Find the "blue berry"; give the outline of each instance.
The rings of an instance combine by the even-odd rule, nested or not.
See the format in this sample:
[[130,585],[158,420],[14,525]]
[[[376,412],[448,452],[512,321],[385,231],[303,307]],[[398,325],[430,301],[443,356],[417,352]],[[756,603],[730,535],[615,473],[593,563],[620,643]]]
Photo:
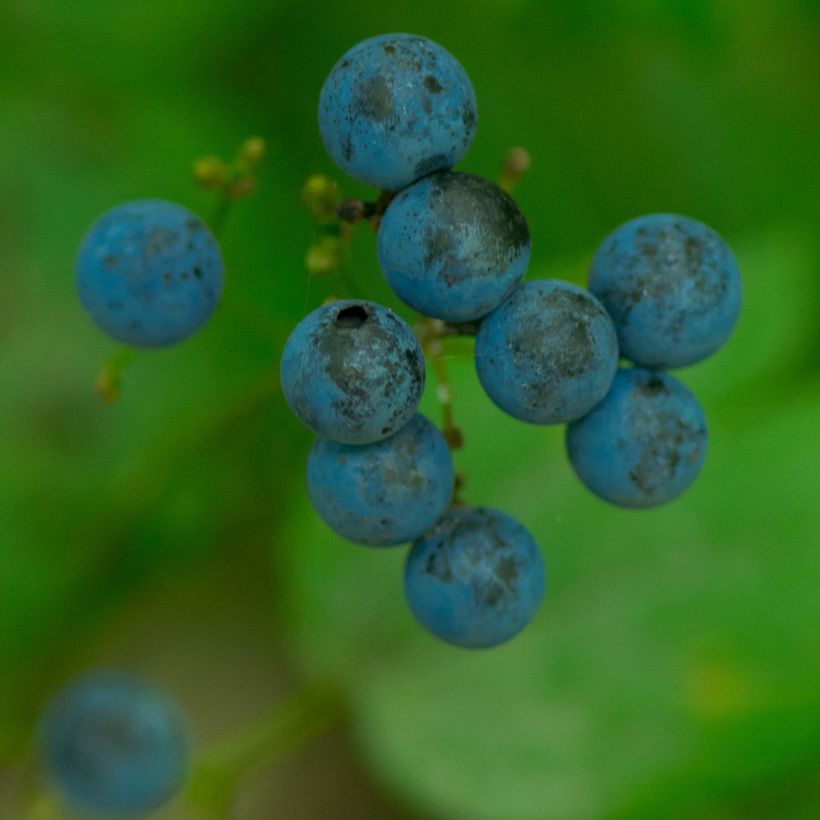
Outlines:
[[697,400],[687,388],[674,378],[661,372],[634,368],[619,371],[606,398],[585,417],[569,425],[566,434],[566,445],[570,462],[583,483],[594,493],[603,499],[619,506],[634,508],[652,507],[673,500],[694,481],[703,463],[707,444],[707,429],[704,414]]
[[285,398],[294,413],[319,436],[344,444],[367,444],[383,439],[401,429],[415,414],[425,384],[425,368],[422,350],[411,328],[401,319],[385,307],[364,300],[340,300],[316,309],[299,323],[286,343],[281,362],[281,384]]
[[334,162],[347,173],[363,182],[383,189],[396,190],[431,172],[451,167],[464,156],[473,138],[477,120],[475,95],[467,74],[454,57],[439,45],[425,38],[408,34],[386,34],[364,40],[348,51],[332,69],[321,90],[318,113],[320,131],[327,150]]
[[416,539],[433,526],[450,504],[453,490],[454,473],[451,455],[444,437],[434,425],[418,413],[404,428],[385,440],[364,446],[345,445],[318,438],[312,447],[307,464],[308,491],[312,502],[321,517],[337,534],[355,543],[376,546],[398,545]]
[[582,417],[605,396],[617,369],[618,353],[617,338],[611,321],[603,307],[588,291],[571,284],[555,280],[535,280],[524,284],[483,320],[476,338],[475,361],[479,378],[488,395],[502,410],[523,421],[541,424],[563,423]]
[[694,219],[672,214],[652,214],[634,219],[617,228],[602,244],[594,256],[589,278],[589,289],[602,301],[612,317],[617,331],[622,355],[636,364],[656,368],[674,368],[697,362],[711,355],[728,339],[739,315],[742,293],[739,270],[731,250],[715,231]]
[[79,808],[109,816],[148,812],[168,800],[181,785],[187,764],[188,744],[184,724],[175,706],[162,695],[141,682],[124,676],[109,674],[91,676],[81,679],[57,694],[47,706],[41,718],[39,729],[42,759],[49,777],[68,802]]
[[510,639],[525,627],[533,617],[543,596],[545,585],[544,563],[536,542],[525,528],[513,518],[496,510],[478,507],[456,507],[447,512],[435,527],[412,546],[405,565],[404,584],[407,602],[416,619],[433,634],[447,642],[469,648],[489,647]]
[[77,263],[77,283],[81,302],[98,326],[115,339],[136,347],[157,347],[172,344],[190,336],[206,322],[216,308],[223,286],[223,264],[217,242],[205,224],[191,212],[174,203],[152,200],[125,203],[103,215],[88,232],[80,248]]
[[404,189],[390,204],[381,222],[378,237],[378,255],[382,270],[390,286],[403,301],[425,315],[455,322],[471,321],[481,318],[502,302],[524,277],[530,257],[530,237],[525,219],[513,200],[495,184],[472,174],[444,172],[431,175]]

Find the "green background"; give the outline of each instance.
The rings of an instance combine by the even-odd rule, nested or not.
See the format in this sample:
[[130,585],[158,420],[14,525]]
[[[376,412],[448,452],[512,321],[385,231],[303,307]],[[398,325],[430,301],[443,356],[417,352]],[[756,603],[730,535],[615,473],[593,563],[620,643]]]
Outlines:
[[[449,820],[590,820],[594,818],[800,819],[820,816],[820,630],[820,229],[820,5],[809,0],[708,0],[317,2],[198,0],[6,0],[0,7],[0,755],[0,816],[18,817],[15,801],[29,788],[32,722],[49,691],[88,666],[117,665],[147,674],[184,702],[200,748],[252,724],[306,680],[337,680],[350,700],[350,719],[339,729],[250,783],[237,802],[237,818],[441,818]],[[545,604],[531,627],[507,647],[475,654],[437,644],[414,624],[401,597],[402,550],[370,551],[338,542],[309,511],[302,468],[310,437],[289,414],[276,387],[277,359],[289,327],[342,284],[309,280],[302,261],[314,233],[298,194],[306,176],[319,171],[338,177],[347,196],[370,193],[335,172],[322,148],[314,116],[318,91],[329,68],[354,42],[384,31],[412,31],[439,41],[457,56],[471,76],[479,102],[479,133],[461,168],[493,178],[511,145],[527,146],[534,165],[515,193],[534,236],[531,274],[582,281],[594,247],[614,226],[642,212],[675,211],[698,217],[723,233],[738,254],[745,285],[745,309],[733,339],[713,358],[678,374],[701,398],[711,426],[710,450],[700,479],[681,499],[662,509],[639,513],[614,509],[589,496],[570,472],[559,429],[527,427],[500,414],[477,387],[467,342],[451,348],[456,417],[468,440],[456,466],[468,474],[467,499],[500,507],[526,523],[543,547],[550,578]],[[191,160],[206,153],[229,156],[247,135],[259,133],[271,150],[254,197],[234,209],[222,244],[230,273],[224,307],[204,330],[182,346],[137,357],[117,405],[102,404],[91,385],[114,345],[94,328],[74,297],[73,260],[79,239],[96,216],[121,201],[142,197],[172,198],[207,216],[214,198],[191,183]],[[362,291],[396,306],[379,276],[372,233],[361,225],[353,245],[354,272]],[[181,803],[161,816],[188,817]],[[438,414],[429,389],[425,411]]]

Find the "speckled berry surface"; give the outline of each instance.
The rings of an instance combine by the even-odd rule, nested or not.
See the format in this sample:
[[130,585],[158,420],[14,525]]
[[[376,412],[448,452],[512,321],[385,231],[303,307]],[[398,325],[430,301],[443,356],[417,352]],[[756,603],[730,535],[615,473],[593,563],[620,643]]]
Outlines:
[[446,513],[437,526],[415,543],[408,554],[404,575],[405,594],[409,607],[418,621],[440,639],[456,645],[472,648],[489,647],[510,639],[528,624],[537,610],[545,590],[545,567],[539,548],[530,533],[515,519],[497,510],[480,507],[455,507]]
[[639,365],[661,368],[674,368],[700,361],[717,351],[730,336],[740,312],[742,297],[741,278],[735,258],[725,241],[711,228],[691,218],[662,213],[638,217],[620,226],[602,244],[595,254],[589,275],[589,288],[603,303],[612,317],[618,334],[622,356]]
[[415,414],[425,383],[425,365],[422,350],[411,328],[399,317],[383,306],[364,300],[340,300],[314,310],[299,323],[287,341],[281,359],[280,378],[285,399],[295,414],[317,434],[330,440],[348,444],[365,444],[384,439],[401,429]]
[[374,546],[392,546],[415,540],[433,526],[449,505],[452,496],[454,475],[451,455],[444,437],[434,425],[418,413],[399,432],[380,442],[359,446],[341,444],[318,438],[310,451],[307,467],[307,479],[309,495],[314,507],[322,518],[337,534],[355,543]]
[[502,410],[523,421],[541,424],[564,423],[581,417],[605,396],[617,369],[618,348],[615,330],[607,313],[597,299],[584,289],[559,280],[535,280],[518,287],[511,296],[483,320],[476,338],[475,353],[476,370],[482,385],[489,396]]
[[378,255],[381,268],[390,286],[404,302],[427,316],[458,322],[480,319],[501,303],[524,277],[530,259],[530,236],[525,218],[511,197],[490,181],[465,173],[443,172],[430,175],[403,190],[390,204],[380,224],[378,236]]
[[647,508],[668,502],[682,493],[696,478],[704,461],[708,438],[706,421],[702,408],[692,393],[676,379],[662,372],[637,368],[619,370],[607,397],[585,417],[569,425],[566,432],[566,447],[570,462],[583,483],[596,495],[616,505],[633,508]]
[[204,222],[188,210],[173,203],[157,200],[143,200],[124,204],[103,215],[86,234],[77,258],[77,285],[81,302],[97,325],[110,336],[129,345],[140,347],[159,347],[179,342],[197,331],[208,319],[216,308],[222,291],[224,271],[218,244]]
[[188,743],[185,724],[174,703],[145,683],[120,674],[106,673],[84,677],[60,692],[48,703],[40,719],[38,732],[41,758],[48,778],[73,807],[93,812],[95,816],[140,816],[164,803],[181,785],[188,761]]
[[365,40],[350,49],[332,69],[321,90],[318,112],[320,132],[329,155],[340,168],[362,182],[387,190],[398,190],[426,174],[452,166],[465,154],[474,136],[477,118],[475,94],[467,74],[455,58],[438,44],[417,35],[399,33],[382,35]]

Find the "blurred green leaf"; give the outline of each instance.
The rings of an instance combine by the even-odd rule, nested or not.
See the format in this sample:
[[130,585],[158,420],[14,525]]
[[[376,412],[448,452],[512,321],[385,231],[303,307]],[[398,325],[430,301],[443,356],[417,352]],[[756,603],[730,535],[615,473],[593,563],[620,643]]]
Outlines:
[[[770,372],[779,391],[778,364],[794,361],[814,330],[801,316],[815,259],[807,241],[788,231],[772,230],[740,250],[747,286],[745,314],[736,339],[709,364],[679,374],[686,381],[692,375],[711,422],[710,452],[700,479],[678,502],[645,513],[615,509],[591,497],[575,479],[562,451],[562,430],[521,425],[493,408],[481,391],[466,352],[451,360],[457,416],[467,435],[467,448],[457,459],[468,474],[467,499],[504,508],[530,527],[545,552],[549,576],[547,597],[535,623],[511,644],[488,652],[469,653],[437,643],[412,622],[400,589],[404,549],[369,550],[352,546],[331,535],[306,506],[294,508],[290,527],[278,542],[291,584],[289,603],[298,655],[312,672],[334,672],[347,680],[356,703],[360,738],[371,765],[390,786],[431,817],[520,820],[551,818],[571,820],[609,816],[627,805],[639,816],[687,817],[785,767],[799,764],[820,737],[820,723],[809,718],[820,706],[813,682],[820,671],[816,624],[820,609],[808,578],[818,575],[816,509],[820,464],[811,446],[820,422],[820,392],[816,380],[807,395],[784,392],[758,405],[743,401],[750,385]],[[772,721],[781,726],[777,745],[768,740]],[[760,601],[778,600],[776,610],[760,609]]]

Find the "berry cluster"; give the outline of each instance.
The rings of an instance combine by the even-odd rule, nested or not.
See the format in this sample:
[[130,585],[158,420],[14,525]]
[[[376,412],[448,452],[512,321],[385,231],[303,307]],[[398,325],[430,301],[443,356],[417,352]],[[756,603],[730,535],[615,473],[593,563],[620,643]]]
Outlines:
[[[344,300],[325,305],[304,318],[287,342],[281,361],[281,381],[285,398],[297,416],[319,436],[310,453],[307,474],[309,495],[319,515],[338,534],[361,545],[386,546],[414,542],[405,567],[405,596],[416,618],[437,636],[461,646],[490,646],[508,639],[529,623],[543,595],[546,574],[537,544],[523,526],[499,511],[453,505],[454,471],[447,440],[431,422],[416,412],[426,378],[422,347],[410,327],[386,308],[366,301]],[[319,125],[328,153],[341,168],[362,181],[395,192],[380,222],[377,254],[386,279],[399,298],[425,316],[457,323],[478,321],[509,297],[526,273],[531,245],[526,221],[511,198],[495,184],[475,176],[448,170],[463,156],[472,141],[477,121],[475,97],[469,78],[454,57],[438,45],[422,37],[398,34],[370,38],[348,51],[331,71],[320,94]]]
[[[379,201],[387,204],[378,223],[378,261],[389,286],[405,304],[454,332],[475,333],[476,374],[490,399],[510,416],[533,424],[567,424],[567,449],[572,466],[588,488],[605,500],[627,507],[648,507],[673,499],[693,481],[705,456],[706,428],[702,410],[689,391],[661,369],[692,363],[714,352],[728,337],[740,308],[740,278],[732,254],[717,234],[694,220],[663,214],[636,219],[613,232],[595,256],[588,290],[556,279],[523,282],[530,256],[530,233],[522,213],[504,189],[480,177],[450,170],[470,146],[477,122],[475,96],[466,72],[446,50],[422,37],[396,33],[367,39],[346,53],[326,78],[319,101],[319,127],[327,150],[338,166],[359,180],[385,189]],[[409,326],[385,307],[363,300],[341,300],[324,305],[301,321],[286,344],[281,363],[282,392],[294,413],[318,435],[307,461],[308,495],[321,518],[339,535],[360,545],[387,546],[413,542],[405,564],[404,585],[408,605],[420,623],[443,640],[466,647],[486,647],[508,640],[531,620],[544,593],[545,570],[539,549],[525,527],[500,511],[463,505],[454,495],[453,465],[446,438],[416,410],[425,382],[423,350]],[[638,367],[618,370],[620,355]]]
[[[457,428],[440,430],[416,411],[425,386],[425,354],[450,334],[474,334],[476,375],[490,399],[509,416],[533,424],[565,424],[569,461],[584,484],[600,498],[624,507],[651,507],[673,499],[693,482],[702,464],[707,440],[705,416],[693,394],[663,371],[701,361],[727,341],[741,308],[740,276],[732,252],[714,231],[695,220],[666,213],[636,218],[611,233],[594,256],[587,289],[557,280],[523,281],[531,255],[527,221],[505,189],[478,176],[451,170],[469,148],[477,126],[476,97],[466,72],[450,53],[422,36],[394,34],[369,38],[348,51],[330,72],[319,94],[319,132],[332,159],[354,178],[383,189],[376,204],[349,199],[339,210],[341,220],[375,219],[379,267],[396,296],[422,316],[416,331],[386,307],[358,298],[325,303],[302,320],[287,341],[281,359],[281,388],[293,412],[319,436],[308,457],[308,492],[316,511],[335,532],[355,543],[377,547],[413,543],[405,567],[405,592],[411,611],[433,634],[459,646],[491,646],[512,637],[530,621],[544,592],[545,572],[541,555],[528,531],[500,511],[462,505],[449,449],[461,445]],[[223,287],[223,262],[212,230],[180,205],[148,199],[121,205],[100,218],[85,237],[78,256],[77,276],[80,299],[98,326],[130,347],[159,347],[183,340],[200,328],[214,311]],[[211,156],[196,164],[198,181],[221,192],[223,206],[211,222],[216,232],[229,202],[248,193],[265,144],[255,138],[245,142],[231,167]],[[334,263],[329,245],[310,260],[318,270]],[[116,365],[103,385],[116,394]],[[617,369],[621,357],[635,366]]]

